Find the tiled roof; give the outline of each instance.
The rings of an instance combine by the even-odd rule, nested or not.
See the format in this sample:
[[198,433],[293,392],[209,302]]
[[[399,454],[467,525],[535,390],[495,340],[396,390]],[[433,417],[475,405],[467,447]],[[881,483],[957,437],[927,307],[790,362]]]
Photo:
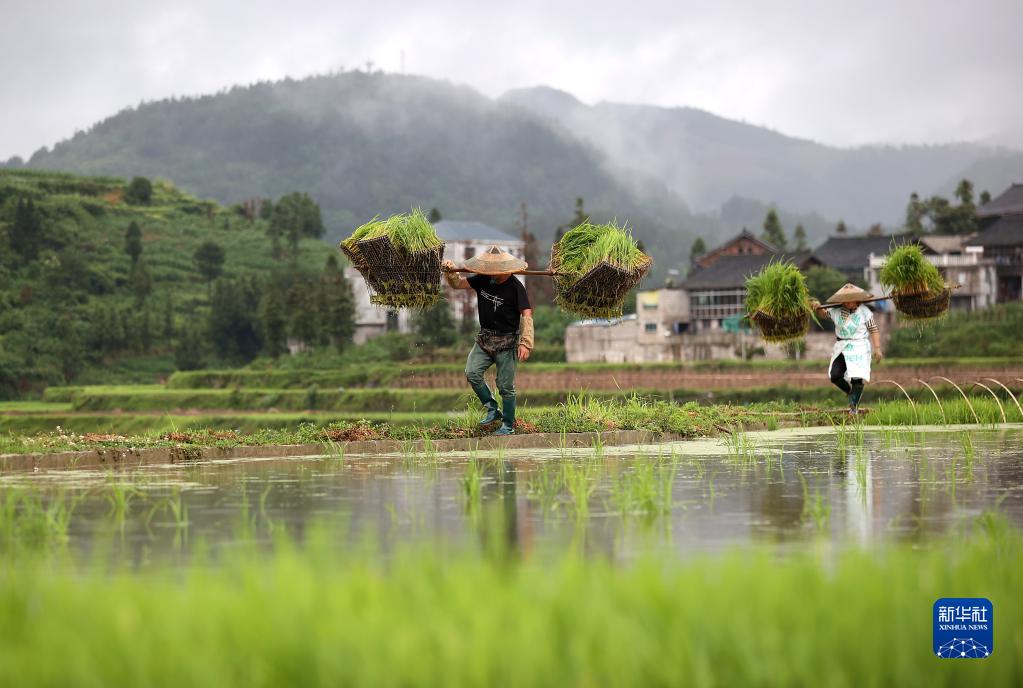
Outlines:
[[714,263],[707,267],[700,267],[694,270],[681,286],[686,290],[723,289],[735,289],[744,287],[747,277],[758,271],[772,261],[788,260],[802,268],[812,261],[816,262],[810,252],[801,252],[796,254],[754,255],[728,255],[719,257]]
[[978,217],[986,217],[999,216],[1012,213],[1023,213],[1023,184],[1018,183],[1014,183],[1004,192],[987,203],[979,207],[976,212]]
[[503,243],[519,241],[518,237],[489,225],[478,222],[470,221],[442,220],[433,225],[439,237],[443,240],[457,241],[476,240],[483,242],[498,242]]
[[979,233],[967,242],[968,245],[989,247],[1004,246],[1018,246],[1023,245],[1023,214],[1003,216],[987,229]]
[[888,253],[894,240],[901,243],[904,239],[887,235],[880,236],[833,236],[815,250],[813,254],[816,259],[826,266],[841,271],[859,270],[866,267],[869,262],[869,257],[872,253],[876,255],[884,255]]

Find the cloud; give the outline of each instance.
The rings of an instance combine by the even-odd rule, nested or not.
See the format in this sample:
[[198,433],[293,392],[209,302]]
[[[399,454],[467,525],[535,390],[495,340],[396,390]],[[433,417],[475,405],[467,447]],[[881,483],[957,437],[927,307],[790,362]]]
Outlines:
[[546,84],[566,90],[589,102],[604,100],[695,107],[831,144],[854,145],[869,142],[926,142],[1019,137],[1023,111],[1018,66],[1023,63],[1023,42],[1015,35],[1023,21],[1023,4],[1015,0],[984,0],[970,4],[937,1],[832,3],[816,1],[744,2],[637,1],[627,4],[525,0],[512,3],[482,3],[460,0],[420,3],[380,0],[370,3],[254,0],[244,4],[222,0],[180,0],[170,5],[110,0],[92,2],[39,0],[6,8],[0,56],[0,157],[27,155],[142,100],[215,91],[235,84],[305,75],[372,63],[388,71],[405,70],[465,83],[493,97],[510,88]]

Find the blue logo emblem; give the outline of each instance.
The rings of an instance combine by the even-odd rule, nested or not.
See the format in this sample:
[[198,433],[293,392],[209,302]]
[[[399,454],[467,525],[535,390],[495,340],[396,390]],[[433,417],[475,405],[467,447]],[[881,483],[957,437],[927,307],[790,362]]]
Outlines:
[[939,658],[986,658],[993,652],[993,606],[990,600],[983,598],[940,598],[933,604],[933,651]]

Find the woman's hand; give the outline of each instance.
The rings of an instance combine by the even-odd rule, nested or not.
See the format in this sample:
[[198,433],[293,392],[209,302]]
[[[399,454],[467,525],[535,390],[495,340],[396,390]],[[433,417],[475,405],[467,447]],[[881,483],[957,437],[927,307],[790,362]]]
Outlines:
[[451,260],[446,260],[442,262],[442,267],[444,271],[455,271],[456,268],[455,263]]
[[873,360],[878,363],[883,357],[883,353],[880,348],[874,348],[873,353]]
[[530,350],[526,347],[522,345],[518,345],[518,361],[527,361],[530,355]]

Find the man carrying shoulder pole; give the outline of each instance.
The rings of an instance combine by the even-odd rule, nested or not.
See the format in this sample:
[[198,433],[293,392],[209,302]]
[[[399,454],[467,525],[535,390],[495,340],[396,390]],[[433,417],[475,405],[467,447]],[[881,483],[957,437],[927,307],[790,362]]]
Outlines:
[[[516,402],[515,377],[517,361],[527,361],[534,345],[534,331],[531,306],[523,284],[512,274],[528,268],[527,263],[493,246],[485,252],[466,261],[463,269],[475,273],[467,279],[458,274],[456,266],[450,260],[444,262],[445,278],[453,289],[475,290],[480,331],[468,356],[465,371],[468,382],[488,413],[479,424],[487,426],[501,419],[502,423],[494,435],[514,435]],[[484,379],[484,373],[493,365],[497,365],[496,382],[503,403],[500,409]]]

